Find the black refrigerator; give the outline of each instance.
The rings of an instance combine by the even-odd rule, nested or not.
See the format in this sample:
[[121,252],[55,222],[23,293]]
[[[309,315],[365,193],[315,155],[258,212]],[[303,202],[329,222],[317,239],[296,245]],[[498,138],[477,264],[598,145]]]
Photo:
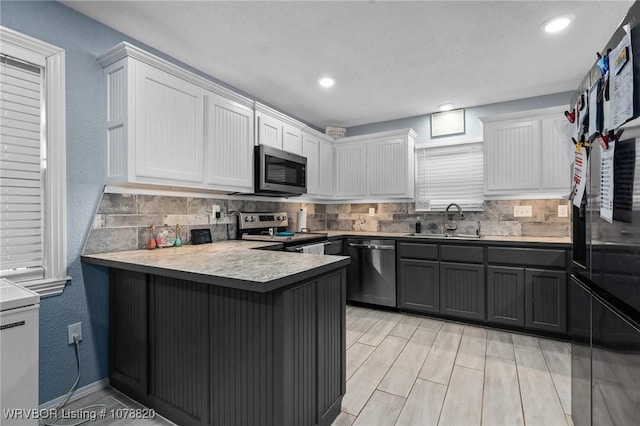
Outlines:
[[[570,316],[572,372],[571,382],[572,418],[575,425],[640,425],[640,120],[636,119],[623,125],[624,132],[616,144],[613,159],[613,213],[611,223],[601,217],[603,179],[601,159],[603,150],[597,140],[593,140],[588,151],[587,183],[581,206],[573,208],[573,266],[570,284]],[[639,116],[640,84],[640,3],[635,2],[621,25],[631,24],[634,78],[634,118]],[[591,86],[599,71],[594,68],[588,74],[579,91]],[[605,49],[615,46],[621,39],[622,29],[619,28]]]

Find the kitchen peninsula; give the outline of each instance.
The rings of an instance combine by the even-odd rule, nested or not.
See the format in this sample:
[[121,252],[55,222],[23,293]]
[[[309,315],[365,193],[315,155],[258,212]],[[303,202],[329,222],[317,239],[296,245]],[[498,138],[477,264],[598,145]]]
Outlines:
[[345,387],[345,289],[347,258],[339,256],[322,256],[265,250],[273,243],[238,241],[225,241],[211,244],[87,255],[82,257],[83,262],[110,267],[110,379],[111,385],[180,425],[237,424],[290,425],[329,425],[339,413]]

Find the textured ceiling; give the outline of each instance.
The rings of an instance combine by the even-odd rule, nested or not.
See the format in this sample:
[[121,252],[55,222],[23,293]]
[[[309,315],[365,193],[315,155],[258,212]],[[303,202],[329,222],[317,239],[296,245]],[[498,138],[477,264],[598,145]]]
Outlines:
[[[595,52],[604,46],[633,1],[506,1],[339,1],[251,2],[189,1],[62,1],[68,6],[149,45],[300,119],[321,128],[327,125],[349,126],[432,113],[443,103],[453,103],[456,109],[571,90],[576,87],[595,59]],[[573,25],[563,33],[549,36],[540,30],[540,25],[551,17],[568,13],[575,15]],[[318,78],[326,75],[336,78],[335,86],[327,90],[316,85]]]

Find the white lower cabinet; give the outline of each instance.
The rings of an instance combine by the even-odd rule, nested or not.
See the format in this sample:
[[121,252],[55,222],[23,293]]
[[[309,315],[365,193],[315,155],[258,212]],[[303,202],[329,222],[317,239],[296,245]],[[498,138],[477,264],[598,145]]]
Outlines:
[[207,183],[223,189],[252,192],[253,185],[253,110],[226,99],[216,94],[207,94],[206,99],[205,136],[207,155]]

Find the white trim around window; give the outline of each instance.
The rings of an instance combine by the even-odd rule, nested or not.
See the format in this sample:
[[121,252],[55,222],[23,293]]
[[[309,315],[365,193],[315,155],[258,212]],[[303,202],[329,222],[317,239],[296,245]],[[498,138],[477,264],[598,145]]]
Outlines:
[[67,281],[71,279],[67,274],[66,172],[66,116],[65,83],[65,50],[2,26],[0,26],[0,53],[22,61],[43,67],[45,71],[44,88],[46,130],[44,134],[47,163],[44,210],[45,208],[44,223],[43,249],[45,264],[45,274],[43,279],[21,282],[20,284],[37,292],[43,297],[62,293]]

